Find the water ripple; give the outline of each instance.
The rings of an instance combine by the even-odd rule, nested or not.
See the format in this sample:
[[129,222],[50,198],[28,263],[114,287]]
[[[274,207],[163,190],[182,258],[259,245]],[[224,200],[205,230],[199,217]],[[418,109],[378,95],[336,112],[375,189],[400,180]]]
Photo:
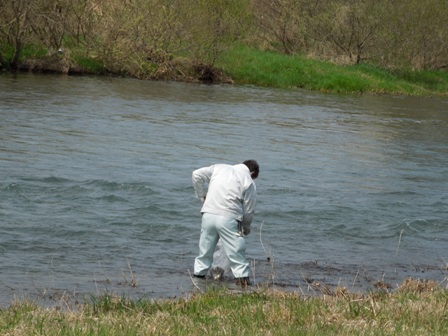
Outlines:
[[[447,156],[448,150],[446,101],[422,98],[321,95],[316,93],[227,86],[200,86],[187,84],[60,76],[0,76],[0,110],[2,118],[0,125],[0,282],[8,290],[0,295],[0,304],[8,303],[18,292],[33,296],[41,288],[80,293],[96,293],[105,289],[136,296],[162,297],[187,292],[191,289],[190,271],[197,252],[200,229],[200,201],[195,198],[190,174],[196,168],[218,162],[239,162],[250,157],[258,159],[262,169],[257,184],[259,196],[252,233],[247,240],[248,252],[258,282],[262,282],[274,272],[276,282],[294,290],[309,285],[304,279],[335,285],[341,282],[364,290],[377,279],[396,283],[407,276],[444,276],[439,267],[446,254],[448,206]],[[129,266],[140,279],[136,289],[126,285],[129,280]]]

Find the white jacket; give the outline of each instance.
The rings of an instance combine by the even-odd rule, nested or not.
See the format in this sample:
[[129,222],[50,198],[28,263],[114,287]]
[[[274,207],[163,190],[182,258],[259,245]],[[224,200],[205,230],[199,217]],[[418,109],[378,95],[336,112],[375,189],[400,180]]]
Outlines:
[[[250,172],[247,166],[243,164],[232,165],[222,164],[216,164],[211,166],[198,169],[193,172],[192,177],[193,184],[197,198],[202,198],[206,196],[205,201],[200,213],[209,213],[223,216],[233,218],[241,222],[244,230],[248,232],[253,218],[257,195],[256,186],[250,175]],[[208,184],[208,191],[205,193],[206,184]]]

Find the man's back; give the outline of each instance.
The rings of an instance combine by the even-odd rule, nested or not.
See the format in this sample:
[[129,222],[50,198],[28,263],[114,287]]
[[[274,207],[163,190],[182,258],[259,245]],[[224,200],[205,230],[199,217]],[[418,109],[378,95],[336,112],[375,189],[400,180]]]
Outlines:
[[[204,167],[193,172],[193,183],[197,192],[202,189],[196,187],[204,183],[208,183],[208,190],[204,204],[200,212],[205,212],[229,217],[242,221],[244,216],[248,213],[252,214],[256,196],[256,189],[248,168],[243,164],[232,165],[222,164],[216,164],[209,167]],[[196,196],[201,197],[201,195]]]

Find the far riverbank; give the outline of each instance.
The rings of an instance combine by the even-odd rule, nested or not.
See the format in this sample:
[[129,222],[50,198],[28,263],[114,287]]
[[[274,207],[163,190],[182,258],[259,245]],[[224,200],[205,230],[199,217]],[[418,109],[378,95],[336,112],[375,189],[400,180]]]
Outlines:
[[244,46],[238,46],[224,52],[214,66],[193,63],[184,59],[169,59],[157,65],[157,71],[153,69],[137,73],[111,71],[105,68],[100,60],[72,58],[68,53],[57,54],[36,59],[24,59],[18,71],[38,73],[61,73],[73,75],[105,75],[134,77],[146,80],[168,80],[198,83],[248,85],[264,87],[291,89],[299,88],[328,93],[351,94],[381,94],[415,96],[448,96],[448,72],[442,70],[438,71],[430,71],[410,69],[384,69],[365,64],[359,65],[341,65],[300,56],[290,56],[274,52],[257,50]]

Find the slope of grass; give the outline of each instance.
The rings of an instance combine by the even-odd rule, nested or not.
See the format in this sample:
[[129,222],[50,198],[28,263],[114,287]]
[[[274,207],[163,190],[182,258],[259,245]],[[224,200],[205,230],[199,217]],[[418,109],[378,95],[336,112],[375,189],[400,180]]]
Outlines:
[[225,52],[217,65],[225,70],[233,79],[236,83],[285,88],[302,88],[325,92],[348,93],[386,93],[412,95],[448,95],[448,73],[441,71],[420,71],[410,70],[390,71],[369,65],[344,66],[322,61],[310,59],[300,56],[290,56],[272,52],[265,52],[243,46],[239,46]]

